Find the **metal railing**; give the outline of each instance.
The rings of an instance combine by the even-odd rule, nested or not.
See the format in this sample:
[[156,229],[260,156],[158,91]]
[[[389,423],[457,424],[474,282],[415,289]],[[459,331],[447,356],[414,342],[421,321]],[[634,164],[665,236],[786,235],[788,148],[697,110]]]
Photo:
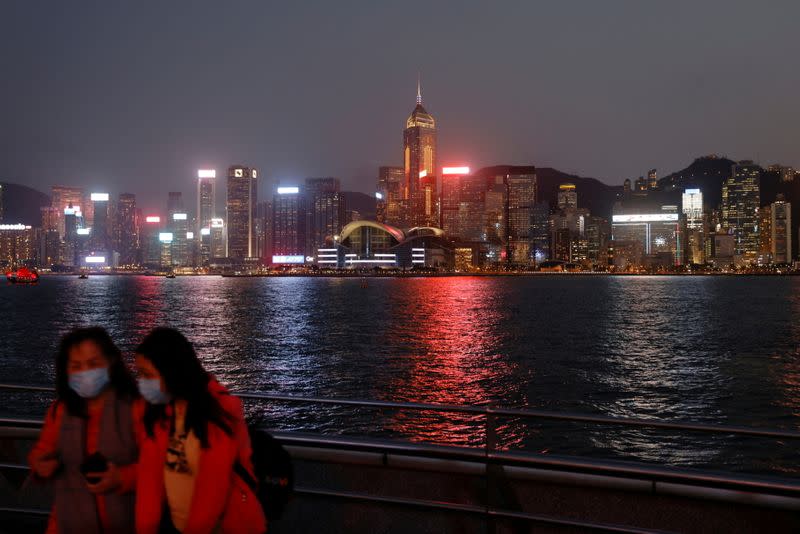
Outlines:
[[[485,417],[486,447],[456,447],[383,440],[369,441],[336,437],[304,435],[298,432],[278,432],[275,437],[287,446],[311,447],[364,452],[434,458],[481,463],[487,467],[485,471],[487,490],[492,482],[488,466],[495,465],[574,473],[583,475],[651,481],[656,494],[656,483],[709,487],[723,491],[763,493],[781,498],[800,499],[800,481],[738,475],[734,476],[698,470],[653,466],[632,462],[590,460],[573,457],[496,450],[495,420],[499,417],[615,426],[623,428],[644,428],[723,435],[795,440],[800,439],[800,432],[782,429],[665,421],[502,407],[489,405],[459,405],[328,398],[249,392],[231,392],[245,400],[298,404],[326,405],[427,412],[464,414]],[[654,532],[625,526],[576,521],[496,508],[489,503],[482,506],[370,495],[325,489],[298,487],[297,494],[444,510],[454,512],[483,515],[490,521],[497,519],[518,520],[612,532]],[[53,387],[12,384],[0,384],[0,390],[54,393]],[[0,418],[0,426],[35,427],[41,424],[41,420]],[[0,468],[20,468],[11,464],[0,464]]]

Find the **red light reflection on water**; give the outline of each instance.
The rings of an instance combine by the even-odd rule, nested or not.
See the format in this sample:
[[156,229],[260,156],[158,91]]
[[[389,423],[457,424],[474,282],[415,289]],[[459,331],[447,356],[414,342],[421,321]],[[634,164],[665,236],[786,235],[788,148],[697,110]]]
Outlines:
[[[453,277],[415,280],[414,307],[415,312],[412,317],[398,319],[399,327],[389,334],[391,344],[398,346],[413,339],[404,359],[396,365],[395,378],[390,386],[390,399],[411,402],[463,405],[481,405],[497,399],[519,397],[508,391],[520,384],[514,378],[514,365],[501,355],[501,347],[507,334],[503,304],[493,293],[491,282],[480,278]],[[453,413],[417,412],[404,410],[396,413],[387,424],[387,429],[412,440],[445,444],[483,446],[485,442],[485,421],[483,416]],[[506,447],[521,438],[505,436]]]

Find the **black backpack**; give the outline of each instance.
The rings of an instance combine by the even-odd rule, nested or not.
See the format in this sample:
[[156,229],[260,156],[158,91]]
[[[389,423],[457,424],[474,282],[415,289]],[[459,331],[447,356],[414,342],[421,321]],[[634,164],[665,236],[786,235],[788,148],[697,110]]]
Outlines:
[[234,466],[234,470],[248,485],[256,495],[268,520],[280,519],[291,496],[294,485],[294,473],[290,455],[282,445],[270,434],[254,425],[248,425],[252,448],[252,459],[255,475],[255,480],[238,460]]

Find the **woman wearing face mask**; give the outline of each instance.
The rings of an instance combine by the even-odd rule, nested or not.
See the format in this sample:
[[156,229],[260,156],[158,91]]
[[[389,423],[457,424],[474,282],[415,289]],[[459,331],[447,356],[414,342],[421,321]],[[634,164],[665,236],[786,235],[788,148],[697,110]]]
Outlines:
[[123,362],[121,353],[103,328],[94,327],[74,330],[62,338],[56,360],[56,399],[48,411],[38,440],[29,455],[29,461],[36,478],[53,481],[54,503],[47,529],[47,534],[81,532],[89,534],[133,532],[134,508],[133,490],[136,483],[137,441],[140,437],[144,403],[139,399],[135,383]]
[[147,402],[144,418],[145,437],[142,441],[137,484],[136,525],[138,534],[177,532],[185,534],[221,533],[226,534],[259,534],[266,531],[266,521],[260,504],[249,486],[234,471],[234,465],[243,466],[252,475],[251,448],[241,402],[204,370],[190,342],[176,330],[158,327],[149,334],[135,351],[139,390]]

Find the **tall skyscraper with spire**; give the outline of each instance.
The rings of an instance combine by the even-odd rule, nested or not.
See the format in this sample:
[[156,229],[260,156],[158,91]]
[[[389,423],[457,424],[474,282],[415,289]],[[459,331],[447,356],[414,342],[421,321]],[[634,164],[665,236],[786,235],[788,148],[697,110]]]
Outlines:
[[406,226],[436,226],[438,222],[436,161],[437,141],[435,120],[422,106],[421,85],[419,80],[415,107],[407,120],[403,138],[404,142],[404,179],[403,198],[407,209]]

